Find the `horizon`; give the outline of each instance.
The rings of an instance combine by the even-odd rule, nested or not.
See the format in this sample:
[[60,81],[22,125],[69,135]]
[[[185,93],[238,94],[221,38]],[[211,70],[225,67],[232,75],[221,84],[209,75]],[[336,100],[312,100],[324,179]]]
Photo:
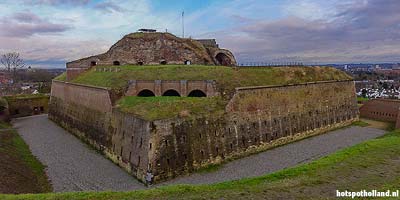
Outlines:
[[65,68],[65,63],[74,60],[104,52],[113,44],[124,36],[141,28],[154,28],[161,32],[167,31],[179,37],[182,37],[182,10],[185,14],[185,36],[195,38],[215,38],[222,48],[231,49],[239,63],[254,62],[299,62],[323,65],[332,64],[400,63],[400,16],[397,12],[400,7],[400,1],[388,0],[382,5],[379,0],[353,0],[320,2],[316,0],[276,1],[252,0],[248,1],[240,0],[231,1],[225,0],[195,2],[187,0],[168,2],[157,0],[141,0],[133,2],[118,0],[21,0],[17,1],[5,0],[0,5],[0,54],[17,51],[27,63],[34,68]]

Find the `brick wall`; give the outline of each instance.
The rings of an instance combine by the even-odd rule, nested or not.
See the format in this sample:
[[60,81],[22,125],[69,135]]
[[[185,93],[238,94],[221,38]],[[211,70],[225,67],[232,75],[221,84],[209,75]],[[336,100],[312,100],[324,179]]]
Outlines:
[[200,80],[196,81],[190,80],[153,80],[149,81],[135,80],[131,80],[128,89],[126,93],[127,96],[137,96],[141,91],[145,90],[149,90],[153,92],[157,96],[162,96],[165,91],[170,90],[174,90],[178,92],[182,96],[187,96],[191,92],[195,90],[199,90],[205,93],[209,97],[213,96],[217,96],[218,94],[216,87],[215,81],[209,80]]
[[400,106],[400,100],[380,99],[374,99],[364,103],[365,104],[361,106],[360,111],[360,116],[366,118],[385,121],[394,122],[398,119],[398,115]]
[[216,116],[205,116],[194,119],[179,119],[155,121],[150,140],[154,147],[149,152],[149,164],[155,176],[155,181],[160,181],[193,171],[199,168],[212,164],[219,163],[227,159],[245,156],[252,153],[262,151],[268,148],[344,126],[358,119],[358,112],[353,81],[343,82],[324,82],[287,86],[242,88],[238,88],[235,95],[226,109],[227,113]]

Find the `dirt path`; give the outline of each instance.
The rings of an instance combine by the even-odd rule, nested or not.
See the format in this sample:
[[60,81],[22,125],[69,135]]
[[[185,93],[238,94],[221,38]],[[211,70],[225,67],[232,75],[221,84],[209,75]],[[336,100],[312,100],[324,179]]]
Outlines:
[[[85,144],[49,120],[46,115],[17,119],[14,124],[24,139],[30,146],[34,155],[36,155],[48,168],[47,172],[51,180],[56,191],[69,191],[92,190],[100,191],[105,190],[132,190],[145,188],[145,187],[121,169],[94,151],[89,149]],[[182,184],[200,184],[213,183],[263,175],[264,174],[273,172],[302,163],[306,163],[334,152],[341,149],[357,144],[363,141],[383,135],[385,132],[379,129],[363,127],[353,127],[349,128],[337,130],[332,132],[310,138],[280,147],[255,155],[231,162],[223,166],[217,171],[209,173],[199,173],[181,177],[164,183],[159,185]]]

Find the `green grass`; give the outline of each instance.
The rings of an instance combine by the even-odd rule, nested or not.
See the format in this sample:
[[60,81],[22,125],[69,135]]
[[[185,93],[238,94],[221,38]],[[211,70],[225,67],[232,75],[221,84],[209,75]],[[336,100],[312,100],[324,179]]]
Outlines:
[[360,121],[362,120],[354,122],[350,125],[355,126],[366,127],[370,125],[370,124],[364,121]]
[[28,145],[24,142],[22,138],[15,132],[15,135],[13,139],[13,146],[15,147],[16,151],[16,152],[24,162],[33,171],[36,176],[38,180],[38,185],[40,185],[41,186],[43,191],[46,192],[52,191],[51,185],[50,185],[47,177],[45,173],[45,167],[37,158],[32,155]]
[[67,76],[66,72],[64,72],[58,76],[54,78],[54,80],[65,81],[66,81],[66,76]]
[[152,120],[172,118],[179,117],[188,117],[202,115],[208,115],[212,114],[214,115],[223,112],[226,103],[219,97],[202,98],[190,97],[146,97],[126,96],[121,99],[117,102],[117,106],[121,111],[137,115],[147,120]]
[[376,139],[373,139],[335,153],[307,164],[302,165],[259,177],[208,185],[178,185],[162,187],[156,189],[127,192],[85,192],[54,194],[26,195],[18,195],[0,196],[0,198],[12,200],[17,199],[24,199],[28,200],[35,199],[44,199],[48,200],[53,199],[61,200],[66,199],[78,200],[87,199],[94,199],[99,200],[112,199],[268,199],[326,199],[328,196],[334,200],[335,190],[348,190],[352,191],[377,189],[375,190],[397,190],[400,183],[400,170],[398,167],[400,163],[400,131],[398,130]]
[[370,101],[369,100],[369,98],[363,97],[357,97],[357,101],[362,102]]
[[[6,171],[0,174],[0,190],[7,188],[6,191],[14,193],[26,193],[24,192],[36,193],[51,192],[52,188],[45,173],[45,166],[31,153],[28,145],[23,140],[15,130],[11,129],[11,125],[7,123],[1,122],[0,125],[0,157],[1,169]],[[6,178],[2,177],[4,173],[13,175]],[[5,187],[4,184],[12,185],[16,187],[14,188]]]
[[[109,67],[97,66],[98,72],[94,67],[71,81],[77,83],[111,88],[115,89],[125,88],[128,84],[127,80],[216,80],[219,88],[221,88],[225,91],[232,92],[235,87],[273,85],[291,84],[307,82],[333,80],[348,80],[352,78],[344,73],[336,69],[329,67],[268,67],[236,68],[220,66],[209,66],[193,65],[189,66],[183,65],[164,65],[160,66],[111,66]],[[105,72],[100,70],[106,68],[106,69],[113,68],[112,72],[109,71]],[[121,70],[116,72],[114,68],[118,68]]]

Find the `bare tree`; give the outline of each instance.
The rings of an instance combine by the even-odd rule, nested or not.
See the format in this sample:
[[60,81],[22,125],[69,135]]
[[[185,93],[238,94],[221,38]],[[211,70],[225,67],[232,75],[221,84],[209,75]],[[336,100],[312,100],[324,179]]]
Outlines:
[[12,73],[14,81],[16,81],[17,75],[18,70],[24,68],[25,66],[25,64],[19,53],[15,52],[10,52],[12,53],[7,53],[2,55],[0,59],[1,64],[2,64],[9,73]]

